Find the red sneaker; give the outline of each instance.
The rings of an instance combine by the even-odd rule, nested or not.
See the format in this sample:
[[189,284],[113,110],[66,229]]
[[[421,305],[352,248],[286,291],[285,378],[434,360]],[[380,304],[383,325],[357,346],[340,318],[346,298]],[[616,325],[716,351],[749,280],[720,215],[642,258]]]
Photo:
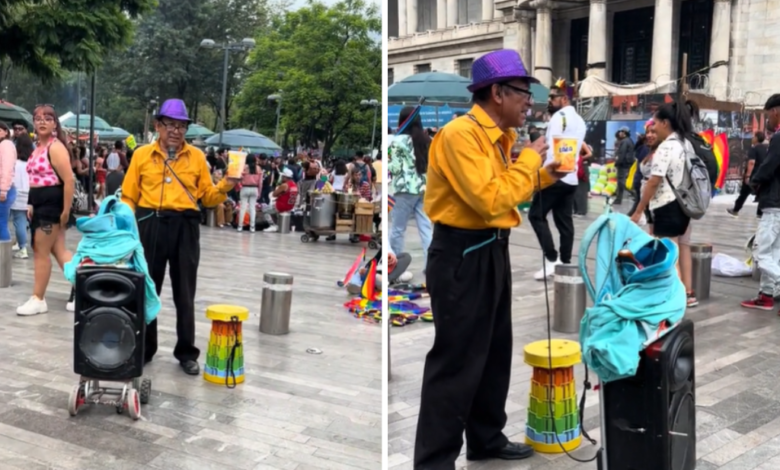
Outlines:
[[744,301],[741,304],[742,307],[752,309],[769,310],[773,310],[774,306],[774,300],[772,296],[768,296],[762,293],[758,293],[760,294],[755,299]]

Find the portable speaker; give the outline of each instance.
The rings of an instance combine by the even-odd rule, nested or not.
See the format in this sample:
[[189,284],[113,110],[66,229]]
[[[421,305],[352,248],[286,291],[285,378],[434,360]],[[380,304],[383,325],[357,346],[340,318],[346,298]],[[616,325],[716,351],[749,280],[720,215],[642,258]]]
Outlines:
[[603,385],[604,415],[602,421],[606,431],[606,461],[610,470],[694,470],[696,465],[694,332],[693,323],[689,320],[683,320],[663,337],[650,345],[641,353],[640,365],[636,376]]
[[128,380],[142,376],[144,361],[145,316],[145,278],[144,274],[126,269],[97,266],[79,267],[76,274],[75,295],[74,349],[74,372],[86,378],[117,381]]

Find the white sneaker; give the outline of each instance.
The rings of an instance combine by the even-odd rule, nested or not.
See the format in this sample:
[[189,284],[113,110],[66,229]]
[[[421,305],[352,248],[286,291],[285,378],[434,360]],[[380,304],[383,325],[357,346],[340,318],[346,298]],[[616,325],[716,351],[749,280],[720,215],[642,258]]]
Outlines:
[[72,289],[68,300],[66,304],[66,310],[69,312],[74,312],[75,310],[75,289]]
[[244,227],[240,227],[240,226],[236,228],[237,232],[242,232],[243,228]]
[[262,231],[264,232],[278,232],[278,226],[274,225],[272,225]]
[[409,271],[406,271],[398,277],[398,282],[408,282],[412,280],[414,275],[413,274],[413,273]]
[[545,268],[540,270],[534,274],[534,279],[538,281],[544,280],[545,276],[545,271],[548,279],[553,278],[555,273],[555,267],[563,263],[557,260],[554,262],[548,261],[550,260],[545,260]]
[[19,245],[17,244],[19,243],[12,245],[12,251],[19,251],[20,249]]
[[17,315],[22,316],[30,316],[37,315],[43,313],[48,313],[48,308],[45,299],[39,299],[35,296],[32,296],[26,303],[22,305],[17,308]]
[[14,258],[21,259],[27,259],[29,258],[27,250],[27,248],[23,248],[19,250],[14,254]]
[[250,233],[255,233],[256,230],[255,227],[250,227]]

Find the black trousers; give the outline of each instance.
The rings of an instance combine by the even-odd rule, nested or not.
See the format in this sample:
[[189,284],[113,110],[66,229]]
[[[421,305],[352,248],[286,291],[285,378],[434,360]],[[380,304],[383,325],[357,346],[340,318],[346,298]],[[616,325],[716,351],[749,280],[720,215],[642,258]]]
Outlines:
[[503,238],[487,243],[498,231],[492,230],[473,231],[457,229],[437,224],[434,229],[427,262],[427,285],[434,317],[435,337],[433,346],[426,357],[415,447],[414,470],[453,470],[462,446],[464,429],[469,448],[478,452],[502,448],[509,442],[502,431],[507,421],[505,405],[509,389],[512,358],[511,291],[512,286],[507,231],[503,231]]
[[733,208],[733,212],[739,212],[742,208],[747,199],[751,195],[752,191],[749,185],[743,182],[740,188],[740,192]]
[[627,168],[617,167],[617,187],[616,196],[613,204],[621,204],[624,192],[628,192],[626,186],[628,175],[631,167]]
[[574,200],[574,204],[573,213],[585,216],[588,212],[588,208],[589,200],[588,196],[590,191],[590,181],[586,179],[587,180],[579,180],[577,188],[575,194]]
[[[158,295],[161,293],[167,267],[169,267],[173,299],[176,310],[176,321],[177,341],[173,354],[180,362],[191,360],[197,361],[200,351],[195,345],[195,318],[194,303],[200,254],[199,233],[200,213],[196,210],[179,212],[165,211],[157,212],[141,208],[137,208],[137,215],[140,237],[151,276],[155,284]],[[157,320],[146,326],[145,349],[145,359],[150,361],[158,349]]]
[[573,209],[573,200],[578,187],[559,181],[551,186],[535,194],[528,215],[529,220],[535,232],[546,259],[550,261],[555,261],[559,259],[559,254],[556,250],[547,219],[548,214],[552,211],[554,223],[560,234],[560,261],[568,265],[571,261],[574,238]]

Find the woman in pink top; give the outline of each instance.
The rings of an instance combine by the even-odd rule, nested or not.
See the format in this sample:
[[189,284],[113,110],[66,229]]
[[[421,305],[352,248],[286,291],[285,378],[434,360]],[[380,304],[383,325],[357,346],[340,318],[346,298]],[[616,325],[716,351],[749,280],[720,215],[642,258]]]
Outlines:
[[[17,308],[17,314],[26,316],[48,312],[45,296],[52,270],[51,254],[54,256],[60,268],[72,258],[72,253],[67,250],[65,242],[65,230],[72,224],[71,207],[75,188],[74,179],[64,133],[53,108],[47,104],[36,107],[33,114],[35,129],[37,136],[37,146],[28,160],[27,165],[30,187],[28,198],[28,211],[34,256],[34,278],[33,295],[26,303]],[[73,289],[66,307],[69,312],[74,310],[73,300],[74,294]]]
[[5,122],[0,121],[0,241],[11,241],[11,235],[8,228],[11,208],[16,198],[16,189],[13,184],[14,178],[14,174],[17,158],[16,148],[11,140],[11,131]]
[[251,154],[246,157],[246,163],[241,181],[240,200],[240,210],[237,231],[241,232],[244,219],[247,210],[249,211],[250,219],[249,227],[251,232],[255,232],[256,212],[256,206],[263,177],[262,173],[257,164],[257,160],[255,155]]

